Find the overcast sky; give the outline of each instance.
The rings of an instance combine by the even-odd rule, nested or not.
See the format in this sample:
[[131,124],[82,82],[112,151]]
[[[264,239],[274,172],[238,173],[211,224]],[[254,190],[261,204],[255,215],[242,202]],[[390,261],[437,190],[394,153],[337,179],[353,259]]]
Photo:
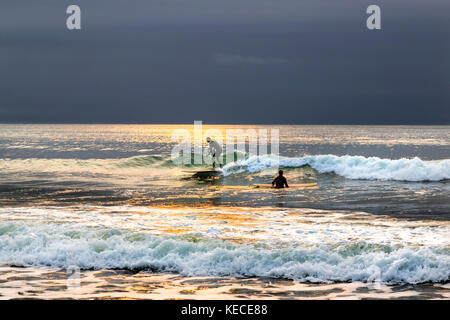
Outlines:
[[[202,120],[206,123],[353,124],[450,124],[450,0],[391,0],[387,1],[343,0],[80,0],[63,1],[51,0],[30,1],[2,0],[0,4],[0,122],[173,123],[191,123],[195,120]],[[66,30],[66,7],[71,4],[80,5],[82,12],[82,31]],[[382,31],[371,31],[366,28],[366,8],[371,4],[378,4],[382,11]]]

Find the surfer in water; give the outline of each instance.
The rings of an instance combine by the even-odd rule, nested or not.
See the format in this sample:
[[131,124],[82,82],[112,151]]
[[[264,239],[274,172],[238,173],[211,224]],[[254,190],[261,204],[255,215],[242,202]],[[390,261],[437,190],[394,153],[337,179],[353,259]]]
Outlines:
[[280,169],[278,173],[280,174],[272,181],[272,186],[276,188],[280,188],[289,187],[286,179],[283,175],[283,170]]
[[212,162],[213,168],[215,170],[216,162],[219,164],[220,168],[222,168],[222,164],[220,162],[220,157],[222,153],[222,148],[218,142],[214,140],[209,137],[207,137],[206,140],[209,145],[208,154],[209,155],[211,155],[213,159],[213,164]]

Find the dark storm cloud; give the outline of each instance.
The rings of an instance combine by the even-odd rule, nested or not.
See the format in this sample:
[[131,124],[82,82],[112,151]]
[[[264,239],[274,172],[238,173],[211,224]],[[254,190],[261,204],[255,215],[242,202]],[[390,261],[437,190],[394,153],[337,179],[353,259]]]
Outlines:
[[[437,0],[358,1],[312,0],[166,0],[42,1],[1,1],[0,9],[0,122],[135,122],[190,123],[196,118],[211,123],[325,123],[446,124],[450,122],[449,93],[450,79],[449,50],[450,22],[448,18],[450,2]],[[82,11],[82,31],[67,31],[65,25],[65,9],[70,4],[79,4]],[[366,9],[369,4],[379,4],[382,10],[382,31],[370,31],[365,27]]]

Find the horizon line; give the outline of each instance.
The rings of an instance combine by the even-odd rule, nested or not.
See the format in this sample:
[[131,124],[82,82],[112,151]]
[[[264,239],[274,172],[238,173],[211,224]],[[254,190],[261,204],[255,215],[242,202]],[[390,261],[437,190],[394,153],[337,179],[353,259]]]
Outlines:
[[[229,123],[203,122],[202,125],[253,125],[276,126],[276,125],[283,126],[296,126],[294,125],[303,126],[450,126],[450,123],[413,123],[409,124],[401,123],[245,123],[247,122],[239,123]],[[194,121],[187,123],[180,123],[150,122],[144,123],[146,122],[4,122],[0,121],[0,125],[73,125],[194,125]],[[198,122],[202,120],[194,120]]]

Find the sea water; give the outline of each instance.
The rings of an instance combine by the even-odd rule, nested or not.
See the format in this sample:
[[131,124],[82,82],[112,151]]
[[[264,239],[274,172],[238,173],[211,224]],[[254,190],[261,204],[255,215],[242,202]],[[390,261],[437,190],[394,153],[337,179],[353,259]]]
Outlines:
[[204,169],[208,166],[176,165],[170,159],[171,150],[177,142],[170,139],[173,130],[181,128],[191,129],[189,125],[0,125],[0,266],[62,269],[74,265],[83,270],[128,270],[158,274],[167,272],[184,277],[267,277],[273,279],[291,279],[299,283],[379,282],[385,285],[398,285],[424,283],[448,283],[450,276],[450,185],[450,127],[381,126],[204,126],[204,129],[251,128],[278,128],[280,132],[280,165],[290,183],[318,183],[316,188],[275,190],[253,188],[253,183],[270,183],[277,171],[272,155],[244,155],[243,160],[225,163],[222,179],[212,182],[193,180],[183,170]]

